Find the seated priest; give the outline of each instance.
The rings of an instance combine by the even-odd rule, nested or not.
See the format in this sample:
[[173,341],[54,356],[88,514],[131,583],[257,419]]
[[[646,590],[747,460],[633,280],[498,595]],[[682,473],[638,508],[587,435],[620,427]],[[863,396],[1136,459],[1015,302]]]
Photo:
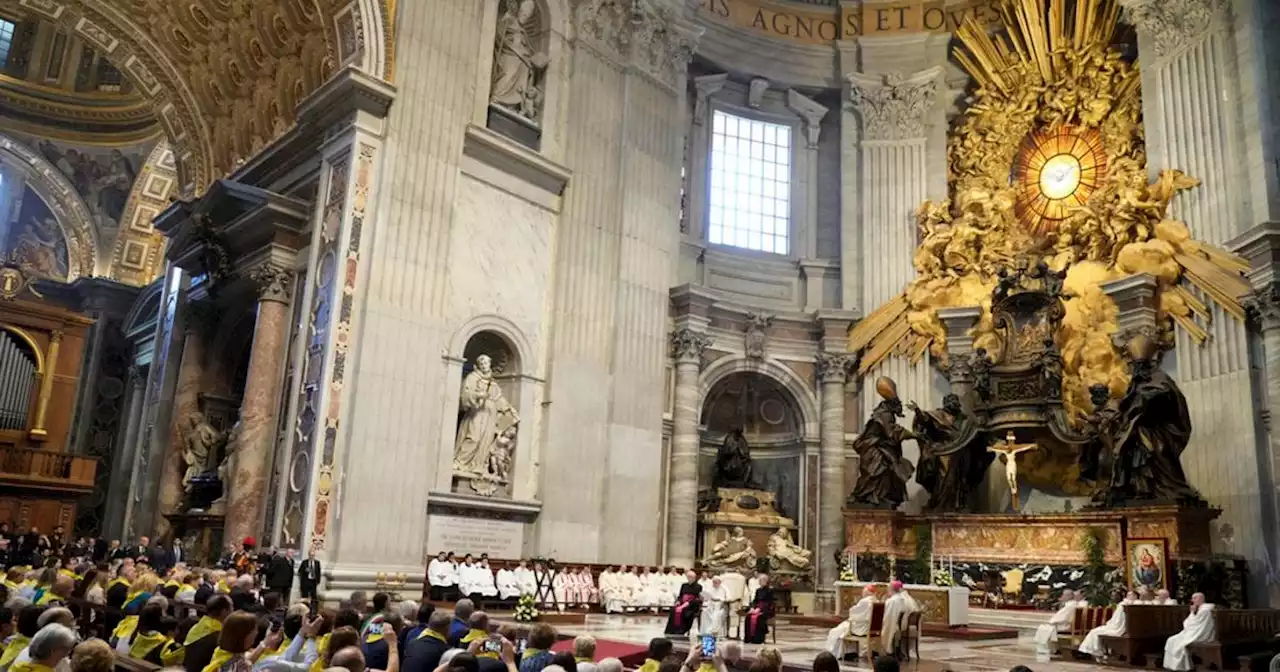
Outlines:
[[685,583],[680,586],[664,632],[669,635],[688,635],[694,621],[698,619],[702,609],[702,587],[697,581],[697,573],[691,570],[685,573]]
[[1130,589],[1122,601],[1117,604],[1110,619],[1106,623],[1092,629],[1087,633],[1078,650],[1084,654],[1092,656],[1096,659],[1101,659],[1105,652],[1102,647],[1100,637],[1105,636],[1123,637],[1126,633],[1126,625],[1125,606],[1138,603],[1138,594]]
[[774,594],[769,584],[769,574],[760,574],[757,580],[758,586],[750,602],[743,618],[743,642],[758,644],[764,643],[768,630],[770,620],[774,614],[775,604]]
[[500,599],[505,600],[515,600],[520,596],[521,591],[519,582],[514,571],[508,567],[504,567],[496,573],[496,583]]
[[719,576],[705,581],[700,579],[698,583],[702,588],[701,596],[703,603],[703,612],[701,616],[701,633],[724,637],[727,633],[728,618],[727,603],[727,592],[721,582]]
[[889,596],[885,602],[884,617],[881,638],[882,650],[886,652],[896,652],[903,629],[907,627],[910,614],[920,611],[920,604],[906,591],[902,582],[895,580],[890,583],[889,590]]
[[1193,666],[1187,650],[1190,644],[1213,640],[1216,635],[1212,613],[1214,605],[1205,602],[1204,593],[1196,593],[1192,596],[1189,616],[1183,621],[1183,630],[1167,639],[1164,652],[1163,665],[1164,669],[1182,672],[1191,670]]
[[[847,619],[829,630],[827,636],[827,649],[840,661],[845,655],[844,638],[848,636],[864,636],[868,634],[875,602],[875,593],[873,585],[869,584],[863,587],[861,597],[849,610]],[[869,652],[860,651],[860,655],[867,656]]]
[[1083,601],[1078,594],[1070,589],[1065,589],[1062,594],[1060,608],[1047,623],[1042,624],[1038,627],[1034,638],[1037,654],[1051,654],[1056,647],[1059,632],[1065,629],[1069,629],[1074,619],[1076,608],[1087,606],[1087,602]]
[[1166,589],[1161,589],[1156,592],[1156,597],[1152,604],[1163,605],[1177,605],[1177,601],[1171,597],[1170,592]]

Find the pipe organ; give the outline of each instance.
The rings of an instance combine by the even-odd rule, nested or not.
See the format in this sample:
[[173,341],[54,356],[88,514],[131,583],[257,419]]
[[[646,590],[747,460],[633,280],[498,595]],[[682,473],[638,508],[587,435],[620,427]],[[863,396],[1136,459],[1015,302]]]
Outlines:
[[51,285],[36,292],[18,268],[0,264],[0,522],[7,522],[17,528],[51,529],[59,524],[72,530],[78,499],[93,491],[98,460],[68,453],[86,339],[92,320],[67,306],[79,306],[75,285]]
[[36,388],[37,360],[35,354],[27,343],[11,331],[0,330],[0,430],[22,430],[26,428],[32,408],[33,392]]

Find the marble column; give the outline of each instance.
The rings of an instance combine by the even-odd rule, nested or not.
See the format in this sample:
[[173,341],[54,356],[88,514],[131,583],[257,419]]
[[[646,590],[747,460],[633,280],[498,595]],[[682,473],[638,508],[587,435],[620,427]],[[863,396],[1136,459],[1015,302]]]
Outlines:
[[[938,123],[942,110],[936,103],[941,67],[932,67],[908,76],[852,73],[847,77],[851,104],[861,121],[859,163],[860,167],[861,235],[861,306],[865,315],[904,291],[915,274],[912,262],[916,241],[914,214],[923,201],[944,195],[930,190],[929,149],[931,127]],[[873,374],[864,378],[861,415],[866,416],[879,400],[873,386],[880,374],[894,379],[903,401],[914,401],[923,409],[935,404],[934,374],[927,355],[915,365],[900,357],[888,357]],[[914,481],[908,485],[912,502],[918,502],[925,494]],[[912,441],[904,446],[905,456],[915,463],[919,450]],[[903,422],[911,423],[911,414]]]
[[258,291],[258,304],[248,370],[239,416],[239,427],[229,477],[224,539],[239,541],[247,536],[262,537],[267,491],[267,479],[275,446],[282,368],[289,332],[289,302],[293,278],[292,270],[271,264],[265,264],[252,269],[250,276]]
[[[1203,184],[1174,198],[1169,216],[1186,222],[1193,238],[1220,246],[1248,229],[1246,155],[1248,144],[1242,134],[1240,94],[1237,78],[1238,47],[1233,32],[1230,3],[1220,0],[1122,0],[1128,21],[1137,28],[1141,73],[1143,116],[1148,163],[1151,173],[1175,168],[1201,180]],[[1214,305],[1208,327],[1210,341],[1200,346],[1181,329],[1176,330],[1176,343],[1170,367],[1186,399],[1194,431],[1180,459],[1192,483],[1211,504],[1224,508],[1216,529],[1235,529],[1235,534],[1213,534],[1213,551],[1244,555],[1253,561],[1251,592],[1255,599],[1261,597],[1262,536],[1246,532],[1264,528],[1258,461],[1261,448],[1253,409],[1259,404],[1250,369],[1248,340],[1244,323]]]
[[844,488],[845,468],[845,387],[849,373],[855,362],[854,355],[840,352],[836,353],[822,352],[817,356],[816,369],[821,395],[819,514],[819,540],[815,556],[818,569],[818,586],[828,588],[839,578],[837,565],[833,561],[833,556],[845,546],[842,509],[846,493]]
[[710,345],[710,340],[704,333],[685,327],[671,333],[671,346],[674,363],[674,403],[672,415],[672,432],[667,507],[666,554],[665,564],[691,568],[695,561],[698,486],[697,479],[697,464],[700,439],[699,427],[699,378],[704,350]]
[[185,421],[191,414],[201,412],[199,400],[205,368],[207,334],[212,330],[219,312],[209,299],[188,301],[183,310],[183,342],[173,399],[171,420],[168,433],[169,442],[162,456],[161,473],[156,517],[154,523],[155,537],[162,537],[169,531],[169,523],[164,516],[179,511],[184,493],[181,479],[185,471],[183,456],[183,436],[187,425]]

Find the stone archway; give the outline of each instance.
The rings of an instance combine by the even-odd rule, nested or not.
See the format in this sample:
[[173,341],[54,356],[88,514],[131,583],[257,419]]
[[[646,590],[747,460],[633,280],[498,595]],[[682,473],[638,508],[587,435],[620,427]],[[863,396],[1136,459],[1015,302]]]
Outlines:
[[231,3],[218,0],[0,0],[0,8],[6,15],[52,21],[85,39],[136,85],[138,91],[149,100],[174,149],[183,194],[200,194],[211,181],[227,174],[293,125],[296,105],[342,67],[353,66],[381,79],[390,79],[393,71],[393,30],[396,0],[318,0],[310,4],[276,0],[251,3]]
[[[89,209],[65,175],[40,154],[20,142],[0,132],[0,162],[13,166],[22,174],[27,187],[47,205],[58,225],[67,244],[67,265],[66,282],[70,282],[81,276],[91,276],[97,273],[99,241]],[[0,252],[4,252],[5,240],[0,240]]]

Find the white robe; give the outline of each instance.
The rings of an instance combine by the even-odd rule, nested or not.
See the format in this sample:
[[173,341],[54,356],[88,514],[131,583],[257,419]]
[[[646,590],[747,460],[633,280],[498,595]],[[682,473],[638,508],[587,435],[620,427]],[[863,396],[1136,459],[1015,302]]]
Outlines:
[[[827,648],[839,661],[845,655],[844,638],[851,635],[856,636],[865,636],[868,632],[875,602],[874,596],[866,595],[853,605],[849,610],[847,619],[828,631],[827,638]],[[869,651],[865,652],[859,651],[860,655],[865,656],[869,655]]]
[[571,583],[570,576],[564,572],[558,572],[552,581],[553,591],[554,597],[557,605],[562,608],[571,602],[576,590]]
[[895,650],[894,645],[899,635],[899,619],[903,627],[906,627],[909,614],[919,611],[921,606],[906,591],[903,590],[891,596],[885,601],[884,622],[881,639],[882,651],[891,652]]
[[660,584],[660,600],[658,604],[665,608],[674,606],[675,598],[684,582],[684,576],[673,573],[668,573],[660,576],[664,579]]
[[513,571],[520,595],[536,595],[536,580],[533,570],[527,567],[517,567]]
[[727,636],[727,608],[726,604],[727,594],[723,585],[717,587],[709,582],[704,586],[701,596],[703,603],[700,621],[703,629],[703,634],[710,634],[719,637]]
[[428,572],[431,586],[448,587],[458,585],[459,581],[459,574],[457,565],[447,560],[442,560],[435,558],[430,562]]
[[1177,605],[1178,603],[1175,599],[1171,598],[1167,598],[1162,601],[1158,599],[1153,601],[1152,600],[1152,604],[1163,605]]
[[619,583],[623,596],[623,603],[625,607],[630,608],[640,605],[642,603],[643,589],[640,576],[632,572],[622,573]]
[[619,574],[607,570],[602,572],[599,579],[600,599],[607,613],[622,612],[625,606],[621,587],[619,581]]
[[1096,657],[1101,657],[1105,653],[1100,642],[1101,636],[1109,636],[1120,637],[1126,634],[1126,625],[1125,606],[1132,603],[1128,601],[1123,601],[1115,607],[1111,617],[1105,624],[1095,627],[1087,633],[1078,650],[1082,653]]
[[1185,671],[1192,669],[1192,663],[1187,648],[1190,644],[1212,640],[1216,636],[1215,625],[1212,614],[1214,605],[1205,603],[1194,613],[1189,615],[1183,622],[1183,630],[1177,634],[1170,637],[1166,642],[1163,660],[1163,667],[1168,670]]
[[496,581],[499,597],[504,600],[512,599],[518,597],[521,593],[520,587],[515,574],[512,570],[505,568],[498,571],[496,577]]
[[1047,623],[1042,624],[1037,628],[1034,641],[1037,646],[1044,647],[1057,642],[1060,630],[1071,626],[1077,608],[1088,604],[1074,600],[1068,600],[1062,607]]
[[641,589],[641,593],[636,602],[636,606],[651,607],[656,611],[658,606],[663,605],[662,598],[662,586],[665,580],[662,575],[648,574],[640,574],[639,579]]

